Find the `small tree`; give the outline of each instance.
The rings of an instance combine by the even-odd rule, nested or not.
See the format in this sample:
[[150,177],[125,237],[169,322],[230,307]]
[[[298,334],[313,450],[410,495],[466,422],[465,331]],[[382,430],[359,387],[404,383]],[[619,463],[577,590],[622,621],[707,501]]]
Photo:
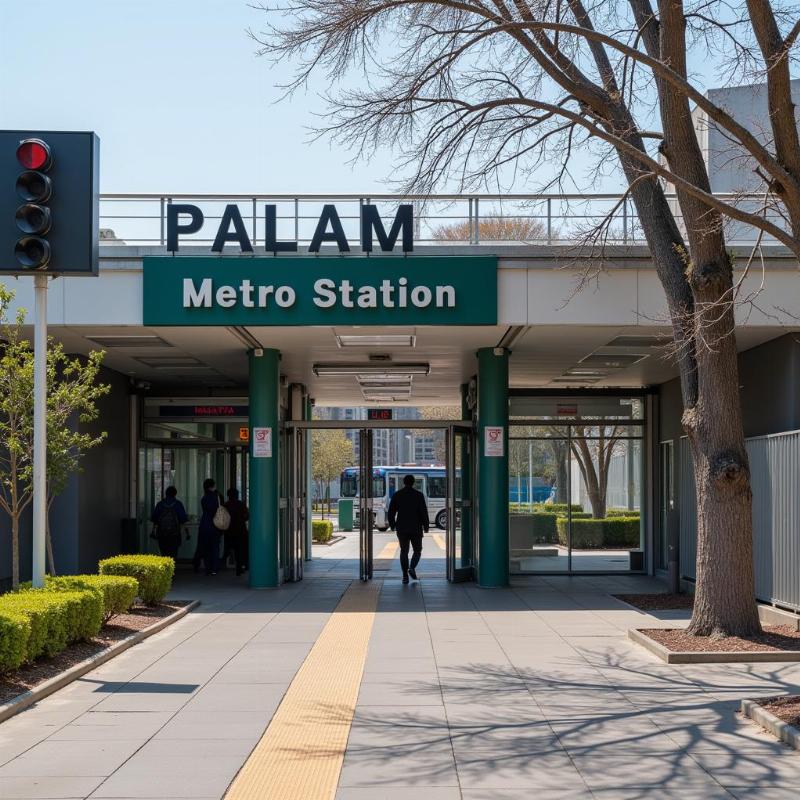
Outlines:
[[0,507],[9,516],[11,525],[12,584],[15,589],[19,584],[19,543],[20,517],[32,501],[33,399],[33,353],[29,342],[21,337],[25,314],[23,309],[18,310],[13,321],[8,319],[8,311],[14,295],[0,284],[0,384]]
[[606,515],[608,482],[612,457],[620,442],[620,430],[615,426],[609,427],[601,425],[597,428],[587,430],[585,426],[579,425],[574,427],[574,437],[571,442],[572,452],[578,464],[591,506],[594,519],[603,519]]
[[62,492],[71,476],[81,471],[80,463],[86,452],[102,443],[108,435],[105,431],[94,433],[80,428],[98,418],[97,400],[109,393],[111,386],[97,382],[105,351],[92,351],[87,358],[71,357],[64,353],[62,344],[50,341],[49,345],[47,375],[48,379],[47,416],[48,449],[47,454],[47,553],[50,572],[56,574],[51,535],[50,512],[54,499]]
[[[480,241],[506,241],[539,242],[546,241],[555,234],[551,231],[549,238],[547,227],[538,218],[526,216],[490,216],[479,220],[477,233]],[[471,233],[471,223],[468,219],[439,226],[432,231],[432,238],[436,240],[453,241],[469,241]]]
[[[314,430],[312,434],[311,470],[313,479],[317,485],[319,496],[324,497],[325,488],[334,480],[338,478],[343,470],[354,463],[354,454],[353,443],[345,435],[343,431],[337,430]],[[330,497],[328,493],[328,513],[330,513]]]

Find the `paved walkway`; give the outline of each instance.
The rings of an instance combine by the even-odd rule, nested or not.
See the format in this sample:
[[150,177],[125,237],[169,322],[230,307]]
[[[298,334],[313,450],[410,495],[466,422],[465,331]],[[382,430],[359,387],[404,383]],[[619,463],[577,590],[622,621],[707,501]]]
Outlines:
[[[450,585],[436,576],[404,587],[390,570],[385,572],[369,634],[362,679],[355,693],[335,800],[391,800],[419,796],[427,800],[540,800],[644,798],[788,800],[800,796],[800,756],[743,721],[735,713],[741,697],[799,691],[800,666],[783,664],[696,666],[667,666],[628,642],[627,627],[670,623],[632,610],[609,596],[610,591],[642,591],[654,586],[650,578],[536,577],[507,590],[482,590],[466,584]],[[177,594],[200,597],[204,605],[180,622],[0,726],[0,798],[221,798],[259,744],[284,697],[297,692],[298,671],[324,630],[342,622],[340,600],[352,583],[341,558],[334,577],[313,575],[326,564],[314,565],[305,581],[270,591],[250,592],[221,575],[219,581],[181,579]],[[320,702],[320,720],[332,710]],[[314,723],[307,713],[297,724]],[[332,662],[331,680],[339,674]]]

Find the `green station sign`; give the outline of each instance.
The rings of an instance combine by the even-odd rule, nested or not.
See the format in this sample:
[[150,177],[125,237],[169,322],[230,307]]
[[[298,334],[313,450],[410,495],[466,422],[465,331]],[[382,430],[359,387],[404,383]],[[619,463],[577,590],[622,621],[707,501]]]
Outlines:
[[317,256],[258,257],[158,256],[143,258],[143,324],[153,326],[224,326],[241,325],[264,326],[334,325],[386,326],[397,325],[495,325],[497,321],[497,257],[488,256],[424,256],[360,258]]

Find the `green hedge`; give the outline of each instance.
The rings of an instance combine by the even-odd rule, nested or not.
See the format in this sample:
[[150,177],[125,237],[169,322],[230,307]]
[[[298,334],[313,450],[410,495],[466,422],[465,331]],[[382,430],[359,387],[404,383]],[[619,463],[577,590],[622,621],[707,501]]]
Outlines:
[[106,559],[99,563],[99,571],[101,575],[115,575],[128,576],[136,579],[138,583],[138,595],[145,604],[154,605],[162,601],[171,588],[175,567],[175,561],[171,558],[152,555],[122,555]]
[[640,516],[640,512],[637,510],[631,510],[625,509],[613,508],[611,509],[607,509],[606,514],[606,518],[626,517],[631,518]]
[[46,585],[48,589],[61,591],[79,589],[88,589],[98,591],[102,597],[103,617],[103,622],[107,622],[116,615],[126,613],[130,608],[138,594],[139,584],[137,578],[120,575],[78,575],[72,576],[46,577]]
[[28,642],[30,634],[30,624],[25,616],[14,611],[0,609],[0,674],[19,668],[25,662]]
[[542,503],[533,505],[534,512],[556,513],[559,514],[567,512],[568,508],[571,508],[573,512],[583,512],[584,510],[582,504],[571,504],[571,506],[565,503]]
[[[91,589],[53,591],[49,589],[27,589],[10,593],[0,597],[0,618],[22,619],[29,629],[24,651],[24,661],[31,661],[43,655],[52,656],[64,649],[69,643],[93,637],[98,633],[102,624],[103,607],[101,592]],[[18,644],[1,642],[0,653],[16,651]],[[6,631],[14,638],[18,635],[10,628]]]
[[[601,519],[572,519],[572,547],[578,549],[607,548],[637,548],[640,544],[640,517],[616,517]],[[560,544],[567,546],[568,527],[569,523],[566,517],[557,519],[557,531]]]
[[312,536],[313,540],[322,543],[328,542],[333,536],[333,530],[334,528],[332,520],[312,520]]

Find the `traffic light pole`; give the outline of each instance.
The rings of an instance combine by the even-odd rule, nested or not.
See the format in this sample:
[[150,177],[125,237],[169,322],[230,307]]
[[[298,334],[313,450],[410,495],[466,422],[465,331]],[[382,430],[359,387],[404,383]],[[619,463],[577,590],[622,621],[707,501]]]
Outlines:
[[35,588],[44,587],[46,568],[47,471],[46,467],[47,445],[46,405],[47,389],[47,305],[48,275],[37,273],[34,277],[35,301],[34,353],[34,412],[33,485],[32,582]]

